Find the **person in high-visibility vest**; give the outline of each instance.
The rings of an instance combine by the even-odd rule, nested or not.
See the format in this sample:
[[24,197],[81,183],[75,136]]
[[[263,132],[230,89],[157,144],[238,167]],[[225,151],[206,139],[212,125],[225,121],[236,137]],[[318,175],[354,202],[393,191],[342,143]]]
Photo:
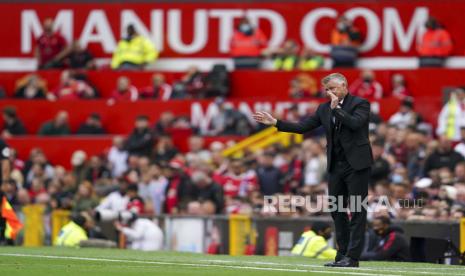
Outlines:
[[328,260],[336,258],[337,251],[328,244],[327,240],[331,238],[331,234],[332,230],[330,224],[325,222],[315,222],[312,226],[312,230],[307,231],[303,233],[301,237],[291,251],[293,255],[302,256],[324,260]]
[[457,142],[461,140],[460,128],[465,125],[465,88],[461,87],[456,87],[450,94],[449,100],[445,104],[442,109],[438,117],[438,122],[436,132],[437,136],[445,136],[452,141]]
[[127,28],[127,35],[124,39],[120,40],[114,53],[112,58],[111,65],[111,69],[128,70],[136,70],[143,69],[145,65],[154,62],[158,56],[158,52],[152,42],[148,39],[138,34],[134,26],[130,24]]
[[73,217],[71,221],[67,224],[63,226],[54,242],[55,246],[79,247],[81,241],[88,240],[86,229],[89,222],[87,221],[86,216],[78,215]]

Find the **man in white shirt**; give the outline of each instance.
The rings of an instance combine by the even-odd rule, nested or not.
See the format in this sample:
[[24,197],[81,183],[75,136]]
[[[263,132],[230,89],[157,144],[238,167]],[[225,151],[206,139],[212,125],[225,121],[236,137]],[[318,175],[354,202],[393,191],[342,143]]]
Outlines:
[[413,105],[412,101],[408,100],[404,100],[401,104],[398,111],[390,117],[389,122],[389,124],[397,126],[400,129],[405,129],[410,126],[412,126],[416,124],[417,116],[415,112],[413,110]]
[[128,153],[124,148],[124,138],[121,136],[115,136],[113,140],[113,145],[110,150],[108,154],[108,161],[110,162],[112,171],[112,176],[114,177],[118,177],[122,175],[127,169],[128,167],[127,165]]
[[130,219],[126,221],[127,226],[125,226],[120,222],[116,220],[115,225],[116,229],[124,234],[130,244],[129,243],[129,248],[134,250],[151,251],[155,251],[163,249],[163,233],[159,226],[152,221],[148,219],[144,218],[137,218],[136,214],[131,214]]
[[112,192],[105,197],[102,201],[96,208],[95,210],[97,214],[97,220],[110,221],[117,218],[119,212],[126,210],[129,202],[129,198],[126,193],[127,192],[128,184],[126,180],[120,178],[119,190]]

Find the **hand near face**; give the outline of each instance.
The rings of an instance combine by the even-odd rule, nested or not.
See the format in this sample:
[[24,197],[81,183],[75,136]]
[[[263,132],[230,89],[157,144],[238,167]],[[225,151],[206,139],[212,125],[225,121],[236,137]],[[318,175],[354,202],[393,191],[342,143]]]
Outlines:
[[337,96],[333,93],[330,91],[327,92],[327,93],[330,98],[331,102],[330,106],[332,110],[333,109],[336,108],[339,102],[339,100]]

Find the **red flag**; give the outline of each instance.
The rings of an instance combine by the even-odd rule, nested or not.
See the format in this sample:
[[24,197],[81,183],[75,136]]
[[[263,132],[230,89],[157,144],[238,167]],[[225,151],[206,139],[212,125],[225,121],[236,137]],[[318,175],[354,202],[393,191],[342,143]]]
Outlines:
[[21,229],[23,226],[22,224],[17,217],[14,211],[14,210],[8,201],[6,197],[3,197],[2,202],[1,216],[6,219],[6,224],[5,237],[11,239],[15,239],[17,234]]

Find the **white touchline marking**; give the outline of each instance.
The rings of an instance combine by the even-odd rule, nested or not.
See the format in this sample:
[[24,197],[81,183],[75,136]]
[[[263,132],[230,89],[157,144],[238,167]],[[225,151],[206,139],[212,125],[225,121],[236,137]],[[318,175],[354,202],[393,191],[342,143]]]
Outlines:
[[[322,268],[322,265],[301,264],[297,264],[291,263],[292,264],[277,263],[257,261],[243,261],[221,260],[200,260],[203,262],[226,263],[237,264],[245,263],[243,264],[271,265],[272,266],[288,266],[305,267],[309,267]],[[410,273],[430,275],[438,275],[434,272],[414,271],[404,270],[400,270],[396,268],[387,268],[365,267],[359,267],[357,268],[344,268],[347,269],[351,269],[359,271],[379,271],[377,272],[389,271],[397,273]],[[465,268],[458,266],[456,267],[445,267],[444,269],[453,270],[461,270],[465,272]],[[422,268],[420,269],[440,270],[444,270],[441,268],[434,268],[428,267],[430,268]],[[455,274],[458,275],[465,275],[465,274]]]
[[[276,271],[295,272],[315,273],[332,274],[356,275],[377,276],[381,274],[367,273],[358,272],[340,271],[309,270],[299,269],[271,268],[262,267],[244,266],[225,265],[207,264],[178,263],[174,262],[148,261],[136,260],[112,259],[102,258],[75,257],[71,256],[64,256],[42,255],[29,254],[9,253],[0,253],[0,256],[27,257],[41,258],[52,259],[64,259],[77,260],[92,261],[115,262],[138,263],[150,264],[167,265],[187,266],[196,267],[216,267],[237,269],[252,270]],[[386,276],[402,276],[399,274],[382,274]]]

